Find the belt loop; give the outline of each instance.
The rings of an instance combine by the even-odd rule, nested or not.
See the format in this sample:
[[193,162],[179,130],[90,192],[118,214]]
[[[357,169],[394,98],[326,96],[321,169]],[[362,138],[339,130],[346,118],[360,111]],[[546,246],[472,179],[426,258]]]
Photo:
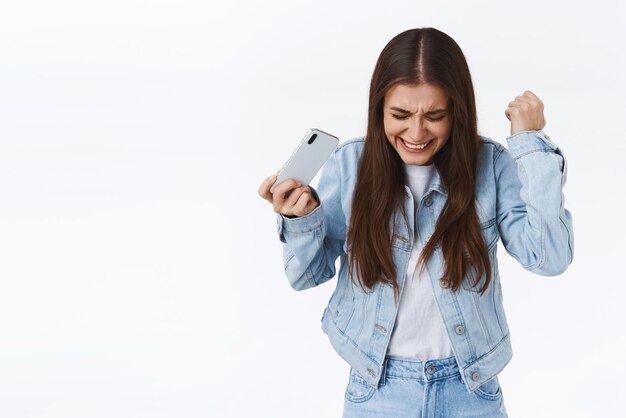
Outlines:
[[386,375],[387,363],[389,359],[390,358],[386,357],[385,358],[383,362],[381,374],[380,379],[380,386],[385,385],[386,383]]

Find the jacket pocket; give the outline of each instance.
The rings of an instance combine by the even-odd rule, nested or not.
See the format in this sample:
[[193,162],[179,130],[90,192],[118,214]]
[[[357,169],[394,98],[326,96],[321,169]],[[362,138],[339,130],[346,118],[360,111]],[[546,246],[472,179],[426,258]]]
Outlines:
[[350,321],[354,312],[355,307],[353,290],[351,289],[351,285],[347,276],[347,266],[343,265],[340,271],[339,276],[335,290],[331,296],[328,303],[328,308],[333,322],[340,331],[344,332]]
[[496,218],[495,217],[491,219],[481,223],[481,232],[483,236],[483,239],[487,247],[488,253],[494,248],[497,243],[499,236],[497,226]]
[[409,238],[402,235],[403,234],[394,233],[392,236],[392,247],[397,248],[404,251],[410,251],[411,249],[411,243]]
[[[499,236],[497,229],[496,217],[481,223],[481,231],[487,250],[490,260],[492,272],[491,277],[492,283],[489,285],[492,286],[494,280],[495,280],[497,265],[495,261],[495,251]],[[478,292],[484,283],[485,281],[485,276],[486,272],[484,272],[477,286],[472,286],[475,279],[472,274],[472,277],[465,276],[462,284],[463,289],[469,291]],[[470,269],[469,274],[474,272]]]
[[370,399],[374,394],[377,388],[368,384],[356,371],[354,371],[351,366],[349,381],[346,389],[345,394],[346,399],[352,402],[359,403],[364,402]]
[[285,270],[289,264],[289,263],[293,258],[295,256],[294,252],[290,249],[285,249],[283,252],[283,263]]
[[484,383],[475,390],[474,394],[480,398],[490,401],[494,401],[500,399],[502,396],[502,391],[497,376],[496,376]]

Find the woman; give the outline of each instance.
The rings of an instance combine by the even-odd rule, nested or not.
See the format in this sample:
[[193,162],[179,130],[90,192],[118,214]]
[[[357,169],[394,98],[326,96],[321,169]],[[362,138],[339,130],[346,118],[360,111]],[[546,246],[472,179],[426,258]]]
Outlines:
[[285,272],[293,288],[300,290],[316,286],[335,276],[335,260],[341,260],[337,286],[322,317],[322,327],[338,354],[350,364],[350,378],[345,392],[344,417],[507,417],[497,376],[512,357],[509,329],[504,312],[496,254],[498,238],[507,250],[527,270],[546,276],[561,274],[573,260],[572,214],[564,208],[562,189],[566,179],[566,161],[561,151],[544,133],[543,102],[529,90],[508,104],[505,114],[511,125],[508,148],[477,133],[475,98],[469,69],[461,49],[451,37],[433,28],[410,29],[393,38],[380,54],[371,80],[366,138],[357,138],[340,144],[324,166],[317,190],[290,179],[277,186],[273,194],[268,191],[277,177],[272,176],[263,182],[258,193],[272,204],[278,215],[278,234],[284,246]]

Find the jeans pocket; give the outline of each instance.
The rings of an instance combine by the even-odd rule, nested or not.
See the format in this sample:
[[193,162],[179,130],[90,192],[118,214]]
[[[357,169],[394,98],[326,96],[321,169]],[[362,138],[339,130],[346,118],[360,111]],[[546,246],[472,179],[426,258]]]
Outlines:
[[355,371],[350,367],[350,375],[348,384],[346,389],[345,394],[346,399],[352,402],[358,403],[367,401],[373,396],[377,388],[370,385]]
[[491,379],[484,383],[473,392],[479,397],[486,400],[493,401],[500,399],[502,396],[502,392],[497,376]]

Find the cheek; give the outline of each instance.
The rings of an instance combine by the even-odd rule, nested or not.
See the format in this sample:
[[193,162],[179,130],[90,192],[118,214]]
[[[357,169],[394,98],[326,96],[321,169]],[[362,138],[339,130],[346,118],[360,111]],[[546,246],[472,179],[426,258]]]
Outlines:
[[434,132],[436,132],[437,136],[438,136],[445,139],[446,138],[448,137],[450,130],[450,126],[446,124],[443,124],[435,128]]
[[402,124],[397,121],[391,120],[385,120],[385,132],[389,135],[394,135],[398,133],[403,130]]

